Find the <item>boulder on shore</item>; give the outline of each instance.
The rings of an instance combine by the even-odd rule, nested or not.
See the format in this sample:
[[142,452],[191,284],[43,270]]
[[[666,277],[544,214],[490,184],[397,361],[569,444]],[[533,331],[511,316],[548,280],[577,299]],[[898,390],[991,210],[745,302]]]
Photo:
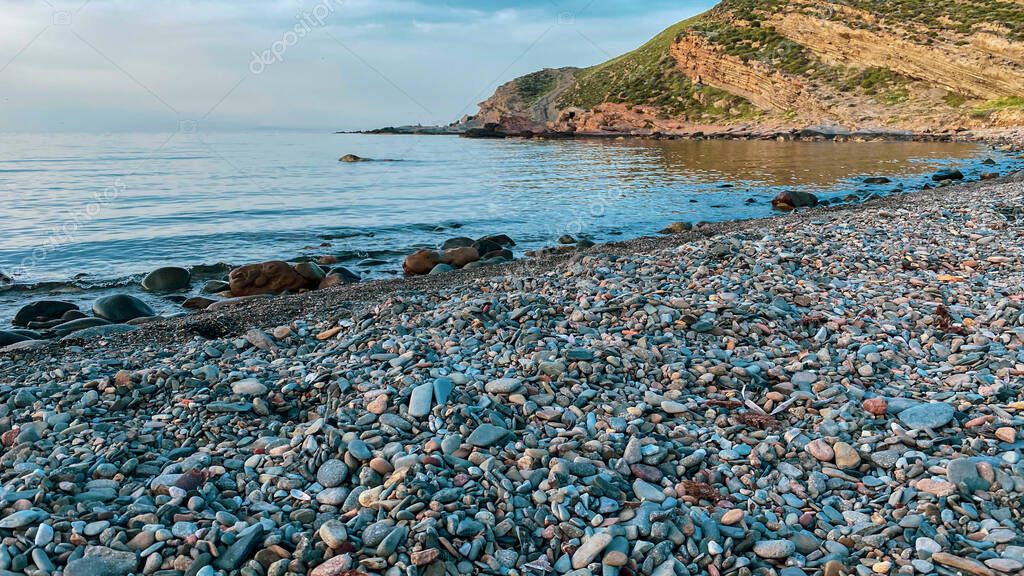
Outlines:
[[494,242],[503,246],[515,246],[516,242],[512,238],[506,234],[497,234],[493,235],[486,236],[480,239],[481,242],[485,240],[489,241]]
[[800,191],[785,191],[778,194],[771,202],[773,207],[778,210],[789,211],[797,208],[818,206],[819,200],[814,194]]
[[441,263],[441,255],[437,252],[433,250],[421,249],[406,257],[403,263],[403,270],[406,275],[425,275],[430,273],[437,264]]
[[507,249],[502,249],[483,254],[480,258],[480,260],[488,260],[501,259],[505,260],[510,261],[514,260],[514,255],[512,251]]
[[61,338],[61,341],[84,340],[91,340],[131,332],[138,330],[137,326],[126,324],[108,324],[84,329],[66,335]]
[[482,238],[473,243],[473,247],[477,250],[478,254],[486,254],[503,249],[503,245],[493,240],[486,238]]
[[232,270],[229,275],[229,284],[232,295],[236,297],[266,294],[277,294],[305,289],[315,288],[318,284],[305,277],[288,263],[281,261],[269,261],[267,262],[248,265]]
[[658,232],[666,235],[673,234],[677,234],[692,230],[694,227],[692,223],[688,222],[674,222]]
[[27,304],[20,309],[16,314],[11,323],[15,326],[27,327],[31,322],[45,322],[60,319],[69,311],[78,310],[78,305],[69,302],[49,300],[42,300]]
[[331,270],[321,281],[319,285],[319,289],[324,289],[342,285],[357,283],[361,281],[361,277],[357,274],[344,267],[338,267]]
[[295,270],[310,282],[318,285],[326,277],[326,271],[316,263],[308,262],[300,262],[295,265]]
[[101,318],[91,317],[86,318],[77,319],[54,326],[52,330],[56,335],[61,337],[78,331],[101,326],[110,325],[110,322]]
[[230,289],[230,283],[220,280],[209,280],[204,285],[201,291],[202,293],[213,294],[226,291]]
[[480,259],[480,254],[475,247],[470,246],[466,247],[454,248],[443,251],[441,262],[457,268],[461,268],[470,263]]
[[31,340],[31,338],[14,332],[0,330],[0,348],[8,346],[19,342]]
[[204,310],[217,301],[215,300],[197,295],[196,297],[188,298],[181,304],[183,308],[191,310]]
[[188,287],[191,282],[191,273],[186,269],[179,267],[162,267],[151,272],[143,279],[142,284],[143,289],[147,291],[159,291],[166,292],[182,290]]
[[466,237],[457,237],[446,240],[441,246],[441,249],[446,251],[455,248],[469,247],[473,245],[475,241],[473,239]]
[[100,298],[93,304],[93,311],[96,316],[114,323],[123,323],[137,318],[155,316],[155,312],[148,304],[133,296],[125,294],[117,294]]

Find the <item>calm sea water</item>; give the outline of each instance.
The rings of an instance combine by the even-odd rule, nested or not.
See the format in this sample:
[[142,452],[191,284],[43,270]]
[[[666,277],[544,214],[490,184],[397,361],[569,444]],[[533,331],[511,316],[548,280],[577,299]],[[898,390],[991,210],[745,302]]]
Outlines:
[[[1017,161],[979,145],[914,143],[804,143],[705,141],[503,141],[415,136],[380,136],[256,132],[215,134],[1,135],[0,144],[0,270],[16,279],[16,287],[0,294],[0,318],[7,319],[24,300],[55,294],[87,304],[100,294],[122,286],[132,291],[143,273],[162,265],[240,264],[272,259],[292,260],[330,254],[355,271],[372,278],[400,274],[400,258],[414,246],[435,245],[450,237],[507,233],[518,241],[517,251],[553,245],[561,234],[583,235],[597,241],[651,234],[672,221],[720,220],[769,216],[769,199],[781,189],[804,189],[832,199],[861,189],[887,193],[898,185],[920,186],[934,169],[952,164],[975,176],[984,171],[1009,170]],[[346,153],[393,161],[346,164],[336,160]],[[898,184],[865,186],[863,177],[886,175]],[[160,297],[146,295],[161,311],[176,309]],[[995,168],[980,163],[991,156],[1000,164]]]

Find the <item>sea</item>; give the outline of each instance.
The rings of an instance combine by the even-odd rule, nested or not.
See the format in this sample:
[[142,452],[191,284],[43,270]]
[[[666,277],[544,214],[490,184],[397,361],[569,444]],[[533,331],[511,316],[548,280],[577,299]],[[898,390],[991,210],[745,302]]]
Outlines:
[[[165,315],[181,312],[180,297],[142,293],[138,283],[148,271],[167,265],[192,268],[197,281],[189,293],[197,292],[204,278],[222,278],[232,266],[269,260],[315,260],[325,255],[367,279],[400,276],[402,257],[420,247],[436,247],[449,237],[506,234],[516,240],[515,255],[556,244],[565,235],[598,243],[654,234],[670,223],[774,217],[769,200],[783,190],[806,190],[832,202],[922,188],[940,168],[956,168],[974,180],[984,173],[1024,168],[1024,160],[977,143],[589,139],[559,140],[483,140],[444,136],[380,135],[257,131],[216,133],[0,134],[0,273],[9,278],[0,289],[0,323],[6,324],[20,306],[34,299],[53,298],[77,302],[86,310],[97,297],[116,292],[137,294]],[[350,153],[373,161],[346,164],[337,160]],[[887,177],[886,184],[865,184],[870,177]]]

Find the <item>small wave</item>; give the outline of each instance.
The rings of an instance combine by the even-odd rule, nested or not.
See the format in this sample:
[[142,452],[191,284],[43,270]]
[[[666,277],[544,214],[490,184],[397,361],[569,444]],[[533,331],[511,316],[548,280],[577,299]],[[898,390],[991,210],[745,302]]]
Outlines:
[[93,280],[77,279],[58,281],[44,281],[25,283],[15,283],[8,286],[7,291],[12,292],[31,292],[64,293],[84,292],[125,287],[137,284],[142,280],[140,274],[121,278]]
[[318,238],[324,240],[337,240],[362,237],[372,238],[376,236],[376,232],[372,231],[345,231],[341,232],[326,233],[318,235]]

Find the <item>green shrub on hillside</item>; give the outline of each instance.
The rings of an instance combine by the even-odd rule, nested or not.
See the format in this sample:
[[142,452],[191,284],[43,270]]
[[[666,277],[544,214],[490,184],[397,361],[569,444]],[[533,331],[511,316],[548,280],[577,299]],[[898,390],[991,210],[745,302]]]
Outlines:
[[[796,6],[791,0],[725,0],[711,11],[672,26],[636,50],[602,64],[578,71],[575,85],[562,94],[558,103],[562,107],[594,108],[604,102],[656,106],[662,117],[684,117],[692,120],[753,117],[761,114],[749,101],[714,88],[696,85],[678,69],[670,51],[672,45],[683,33],[702,34],[726,53],[747,62],[759,62],[779,72],[808,79],[844,92],[856,92],[874,97],[879,102],[892,105],[909,100],[911,79],[885,68],[861,69],[827,64],[805,47],[784,37],[765,22],[765,17]],[[818,4],[804,4],[799,8],[806,13],[870,29],[879,29],[890,23],[902,26],[917,24],[929,32],[916,40],[925,44],[934,43],[936,32],[971,33],[983,24],[995,25],[1009,31],[1008,39],[1024,39],[1024,6],[1013,0],[833,0],[837,3],[876,14],[878,24],[869,24]],[[556,81],[552,75],[540,72],[523,78],[519,90],[524,100],[531,104],[554,88]],[[945,100],[950,106],[961,107],[967,99],[951,93]]]
[[[832,0],[836,3],[845,5],[872,13],[879,17],[882,22],[904,26],[908,24],[918,24],[930,32],[946,30],[961,34],[970,34],[983,25],[994,25],[1007,30],[1005,37],[1011,40],[1020,41],[1024,40],[1024,6],[1013,0]],[[843,14],[837,12],[830,14],[834,20],[846,20]]]
[[[560,103],[563,107],[577,107],[591,109],[604,102],[655,106],[661,110],[663,117],[684,117],[696,119],[704,115],[729,116],[735,111],[740,112],[735,116],[746,117],[756,113],[756,109],[744,99],[714,88],[697,86],[676,67],[676,63],[670,53],[671,46],[678,36],[700,20],[701,15],[670,27],[636,50],[604,63],[578,72],[576,85],[561,98]],[[728,102],[727,106],[715,107],[715,102]]]
[[516,79],[516,87],[519,95],[527,105],[533,105],[542,97],[550,92],[556,85],[557,81],[555,73],[549,70],[543,70]]

